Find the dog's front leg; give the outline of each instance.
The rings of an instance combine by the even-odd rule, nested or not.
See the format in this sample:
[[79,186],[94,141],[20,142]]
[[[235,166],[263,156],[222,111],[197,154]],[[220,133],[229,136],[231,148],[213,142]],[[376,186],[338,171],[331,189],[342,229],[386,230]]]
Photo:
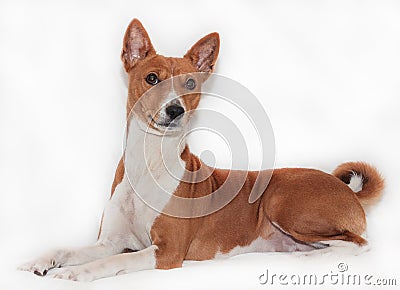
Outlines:
[[130,237],[131,235],[129,225],[130,221],[126,217],[120,209],[121,202],[126,202],[126,196],[130,197],[131,190],[129,184],[125,182],[118,185],[115,190],[113,198],[108,203],[105,209],[103,217],[101,231],[98,242],[94,245],[77,249],[64,249],[52,251],[37,259],[20,266],[18,269],[32,272],[43,277],[51,269],[60,267],[78,265],[86,263],[120,253],[126,248],[132,247],[133,242]]
[[129,253],[119,254],[94,261],[86,264],[64,268],[57,270],[51,276],[55,278],[77,281],[92,281],[97,279],[119,275],[127,273],[141,270],[154,269],[156,266],[156,256],[155,252],[158,248],[157,246],[153,245],[145,249],[137,252]]
[[43,276],[47,274],[48,270],[65,266],[77,265],[86,263],[91,261],[109,256],[121,252],[121,247],[116,246],[115,244],[109,241],[104,242],[99,242],[91,246],[81,248],[77,249],[65,249],[53,251],[37,259],[22,265],[18,269],[20,270],[29,271],[38,275]]

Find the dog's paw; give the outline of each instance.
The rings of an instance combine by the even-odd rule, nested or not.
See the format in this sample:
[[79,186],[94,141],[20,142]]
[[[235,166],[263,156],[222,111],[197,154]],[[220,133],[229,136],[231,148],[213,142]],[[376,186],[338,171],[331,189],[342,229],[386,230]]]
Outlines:
[[31,272],[39,276],[45,276],[49,270],[59,266],[56,261],[55,259],[47,257],[43,257],[38,259],[24,264],[18,267],[18,270]]
[[63,258],[65,256],[66,252],[66,251],[59,250],[59,251],[52,252],[37,259],[19,266],[17,269],[23,271],[28,271],[40,276],[45,276],[49,270],[50,270],[54,268],[61,267]]
[[296,257],[309,257],[326,256],[324,257],[330,256],[334,257],[341,256],[358,256],[368,252],[372,249],[370,247],[367,243],[367,245],[360,246],[356,244],[349,242],[344,241],[340,241],[334,240],[336,241],[329,241],[325,243],[329,245],[329,247],[303,252],[295,252],[292,254]]
[[57,279],[62,279],[67,280],[85,282],[89,282],[97,279],[96,278],[95,275],[88,269],[83,265],[78,265],[80,266],[71,266],[66,268],[62,268],[57,270],[49,276],[49,277]]

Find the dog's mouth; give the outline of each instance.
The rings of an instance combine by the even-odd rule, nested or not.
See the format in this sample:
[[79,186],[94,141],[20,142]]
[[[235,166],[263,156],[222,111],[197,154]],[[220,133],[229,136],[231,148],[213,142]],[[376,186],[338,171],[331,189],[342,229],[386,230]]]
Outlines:
[[181,126],[181,121],[182,117],[180,116],[172,120],[168,119],[169,120],[156,120],[153,116],[149,115],[148,114],[149,121],[149,125],[155,129],[160,130],[160,129],[164,131],[166,130],[171,131],[178,130]]

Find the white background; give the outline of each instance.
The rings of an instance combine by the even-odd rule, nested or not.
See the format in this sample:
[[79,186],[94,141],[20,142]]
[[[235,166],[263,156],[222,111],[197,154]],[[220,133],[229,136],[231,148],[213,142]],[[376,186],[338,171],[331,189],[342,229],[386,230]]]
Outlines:
[[[271,287],[259,285],[258,277],[268,269],[276,273],[314,273],[335,271],[338,262],[347,262],[352,273],[400,280],[398,273],[400,230],[399,224],[400,120],[400,3],[396,1],[161,1],[30,1],[0,1],[0,289],[192,289],[253,289]],[[359,256],[340,257],[336,255],[298,258],[288,254],[249,254],[222,261],[187,263],[182,269],[145,271],[85,284],[41,278],[14,269],[21,263],[54,248],[88,245],[95,242],[103,206],[108,198],[115,168],[122,151],[126,95],[126,81],[119,58],[123,34],[130,20],[135,17],[139,18],[147,29],[158,53],[170,56],[180,56],[203,35],[217,30],[222,38],[217,72],[240,82],[247,87],[260,99],[272,122],[276,140],[276,167],[297,166],[318,168],[330,172],[343,161],[362,160],[375,164],[386,178],[387,186],[383,200],[368,217],[368,235],[371,251]]]

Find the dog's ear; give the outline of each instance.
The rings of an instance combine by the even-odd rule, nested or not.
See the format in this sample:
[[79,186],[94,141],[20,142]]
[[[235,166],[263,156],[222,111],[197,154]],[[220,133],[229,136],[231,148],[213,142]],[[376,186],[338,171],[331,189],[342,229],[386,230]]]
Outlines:
[[122,51],[121,56],[125,69],[127,72],[133,67],[134,67],[137,61],[145,58],[156,53],[152,45],[149,37],[146,31],[141,23],[138,19],[133,19],[126,30],[123,42],[123,47]]
[[189,59],[196,69],[200,72],[207,72],[211,73],[213,71],[218,55],[220,42],[218,33],[214,32],[214,33],[209,34],[202,38],[195,44],[191,48],[183,57]]

